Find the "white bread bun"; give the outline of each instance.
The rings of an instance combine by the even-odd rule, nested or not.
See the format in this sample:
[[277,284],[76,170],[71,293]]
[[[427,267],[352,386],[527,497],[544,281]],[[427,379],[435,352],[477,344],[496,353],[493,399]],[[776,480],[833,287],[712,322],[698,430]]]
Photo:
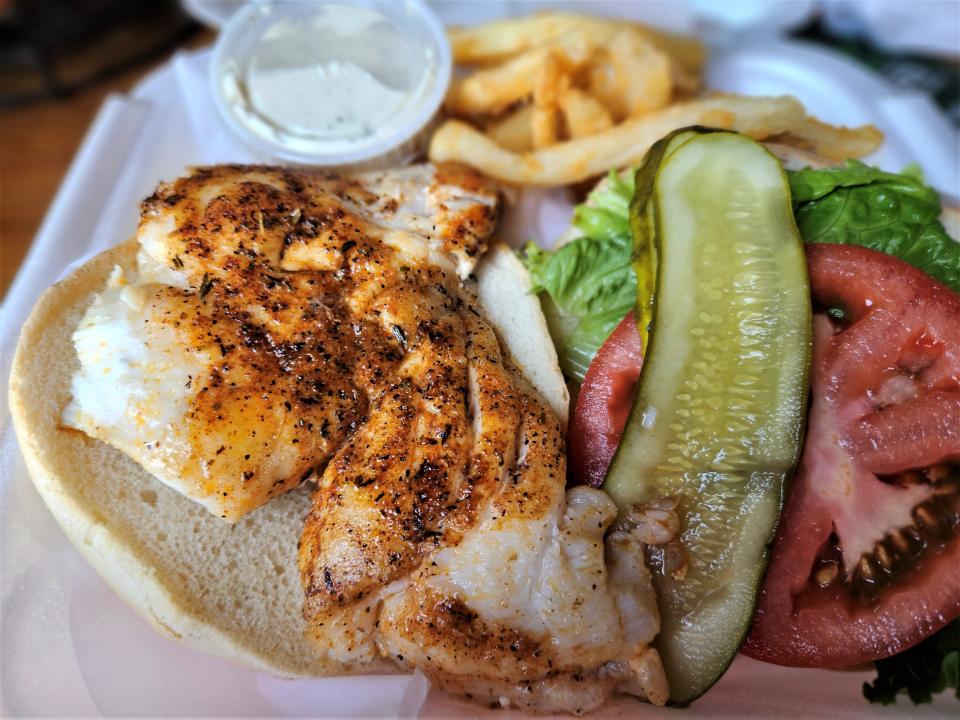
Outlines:
[[[161,633],[203,650],[277,675],[293,677],[395,669],[388,661],[358,668],[332,664],[304,639],[303,594],[296,565],[297,543],[309,505],[309,489],[304,487],[274,499],[233,526],[223,522],[193,502],[153,478],[122,452],[61,425],[61,414],[70,397],[70,379],[79,366],[71,337],[94,295],[103,288],[114,266],[134,268],[137,243],[131,241],[98,256],[43,294],[21,332],[10,377],[10,405],[18,440],[35,486],[71,542],[118,594]],[[526,294],[530,283],[522,266],[508,249],[496,247],[478,269],[478,293],[516,362],[553,408],[566,417],[566,389],[536,296]]]
[[560,420],[563,428],[567,425],[570,399],[567,386],[559,366],[556,353],[538,296],[530,292],[533,286],[528,273],[513,250],[504,245],[495,245],[485,256],[475,271],[478,281],[477,294],[487,317],[509,349],[515,364],[533,386],[537,389]]

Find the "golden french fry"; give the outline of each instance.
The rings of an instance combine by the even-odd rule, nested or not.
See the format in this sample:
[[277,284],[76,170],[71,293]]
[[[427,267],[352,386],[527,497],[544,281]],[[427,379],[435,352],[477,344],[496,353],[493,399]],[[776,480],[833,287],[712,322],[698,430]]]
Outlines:
[[884,137],[882,132],[873,125],[864,125],[852,128],[827,124],[808,116],[803,123],[777,139],[785,144],[792,145],[832,160],[840,161],[849,158],[861,157],[875,151],[882,144]]
[[552,50],[547,53],[539,69],[534,86],[534,104],[541,108],[556,107],[559,103],[560,95],[565,88],[569,86],[569,80],[565,74],[563,59],[557,51]]
[[525,18],[500,20],[476,26],[453,28],[448,31],[454,61],[459,64],[488,64],[499,63],[529,50],[551,42],[577,27],[579,18],[574,15],[549,13],[536,15]]
[[588,94],[576,88],[567,88],[560,96],[559,103],[565,122],[571,138],[578,138],[601,132],[613,126],[613,120],[610,114],[600,102]]
[[696,92],[700,87],[703,67],[706,61],[706,48],[698,39],[661,30],[648,25],[617,20],[603,20],[598,18],[559,12],[551,12],[520,19],[504,20],[466,28],[455,28],[449,31],[454,60],[459,64],[489,64],[502,62],[519,54],[551,42],[574,29],[590,26],[605,28],[607,32],[628,26],[634,28],[658,49],[670,57],[674,81],[678,88],[687,93]]
[[471,117],[498,113],[518,101],[532,96],[540,68],[549,56],[554,55],[567,72],[582,66],[587,62],[597,46],[599,36],[595,29],[587,28],[574,30],[546,45],[519,55],[499,66],[481,70],[452,83],[446,102],[447,111],[456,116]]
[[561,59],[556,51],[550,51],[539,70],[534,89],[532,124],[532,141],[534,149],[542,149],[558,142],[560,135],[560,115],[559,104],[560,96],[564,89],[569,86],[569,79],[565,76]]
[[533,148],[532,126],[534,109],[532,104],[525,104],[509,112],[486,127],[486,134],[501,147],[514,152],[525,152]]
[[689,95],[700,90],[702,83],[703,69],[707,59],[707,53],[705,45],[697,39],[689,36],[667,32],[644,24],[636,23],[632,26],[637,30],[656,48],[668,56],[670,60],[672,80],[677,89]]
[[554,106],[545,108],[534,105],[531,123],[532,142],[534,150],[539,150],[556,144],[559,140],[561,115],[558,107]]
[[663,107],[669,102],[673,88],[670,63],[669,59],[633,29],[627,28],[616,33],[606,47],[597,54],[589,69],[589,92],[604,104],[616,121],[644,114]]
[[780,139],[786,136],[773,136],[764,142],[766,149],[776,156],[786,170],[798,170],[809,167],[820,168],[829,166],[832,162],[794,144],[789,145]]
[[509,152],[466,123],[451,120],[439,128],[431,140],[429,156],[433,162],[456,161],[465,163],[498,180],[525,185],[554,186],[576,183],[601,174],[614,167],[623,167],[640,162],[652,144],[674,129],[691,125],[708,124],[738,131],[759,140],[790,132],[805,123],[806,114],[802,104],[791,96],[768,97],[720,96],[672,106],[642,117],[631,119],[602,133],[568,141],[537,151],[521,154]]
[[531,96],[537,69],[546,55],[548,51],[538,50],[520,56],[501,66],[477,72],[464,78],[457,79],[452,82],[445,101],[445,107],[450,114],[462,116],[474,116],[499,113],[510,105]]

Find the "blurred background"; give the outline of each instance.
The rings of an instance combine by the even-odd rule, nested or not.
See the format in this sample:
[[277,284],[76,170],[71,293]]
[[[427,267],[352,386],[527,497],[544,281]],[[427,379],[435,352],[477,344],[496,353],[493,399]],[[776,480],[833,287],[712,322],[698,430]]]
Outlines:
[[[0,297],[4,296],[86,131],[104,98],[112,93],[125,93],[177,52],[207,46],[215,39],[217,29],[241,3],[237,0],[0,0]],[[703,37],[713,47],[761,41],[775,36],[787,36],[826,46],[871,68],[896,86],[928,93],[954,124],[960,126],[960,0],[781,0],[697,0],[669,2],[529,2],[488,0],[467,2],[430,2],[443,20],[481,21],[503,14],[521,14],[549,7],[631,17]]]

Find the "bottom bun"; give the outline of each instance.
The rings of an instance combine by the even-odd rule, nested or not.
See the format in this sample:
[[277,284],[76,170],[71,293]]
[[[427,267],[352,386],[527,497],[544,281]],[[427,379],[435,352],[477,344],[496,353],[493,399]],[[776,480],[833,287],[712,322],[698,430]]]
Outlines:
[[[310,489],[305,486],[271,501],[232,526],[158,481],[120,451],[61,424],[61,414],[70,399],[70,379],[79,366],[71,336],[95,294],[104,287],[114,265],[134,269],[137,244],[131,241],[96,257],[43,295],[21,332],[10,378],[10,405],[18,440],[35,486],[68,538],[118,595],[163,634],[210,653],[281,676],[294,677],[397,670],[387,659],[357,668],[332,661],[304,638],[306,624],[301,615],[303,594],[297,569],[297,544],[310,503]],[[565,409],[565,388],[535,295],[513,305],[512,326],[501,335],[528,338],[513,349],[513,356],[553,407]],[[494,253],[500,260],[481,270],[480,299],[522,281],[522,267],[503,256],[503,250]]]

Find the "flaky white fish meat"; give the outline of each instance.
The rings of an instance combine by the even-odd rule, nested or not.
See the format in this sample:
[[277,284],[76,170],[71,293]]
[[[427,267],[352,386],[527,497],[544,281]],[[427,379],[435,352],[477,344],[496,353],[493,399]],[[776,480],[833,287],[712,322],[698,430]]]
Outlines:
[[311,638],[335,661],[355,667],[384,656],[405,668],[418,668],[439,685],[486,703],[509,704],[540,712],[587,712],[618,691],[664,703],[669,692],[658,655],[650,646],[660,626],[642,543],[625,532],[606,533],[617,511],[602,490],[565,488],[565,452],[560,422],[518,370],[475,299],[469,278],[495,227],[499,211],[498,189],[460,167],[423,165],[402,170],[344,177],[270,167],[226,166],[203,168],[158,189],[142,206],[137,274],[126,276],[119,268],[90,308],[74,337],[82,368],[73,381],[73,399],[63,415],[66,423],[125,451],[159,479],[230,523],[309,478],[318,484],[300,542],[299,561]]

